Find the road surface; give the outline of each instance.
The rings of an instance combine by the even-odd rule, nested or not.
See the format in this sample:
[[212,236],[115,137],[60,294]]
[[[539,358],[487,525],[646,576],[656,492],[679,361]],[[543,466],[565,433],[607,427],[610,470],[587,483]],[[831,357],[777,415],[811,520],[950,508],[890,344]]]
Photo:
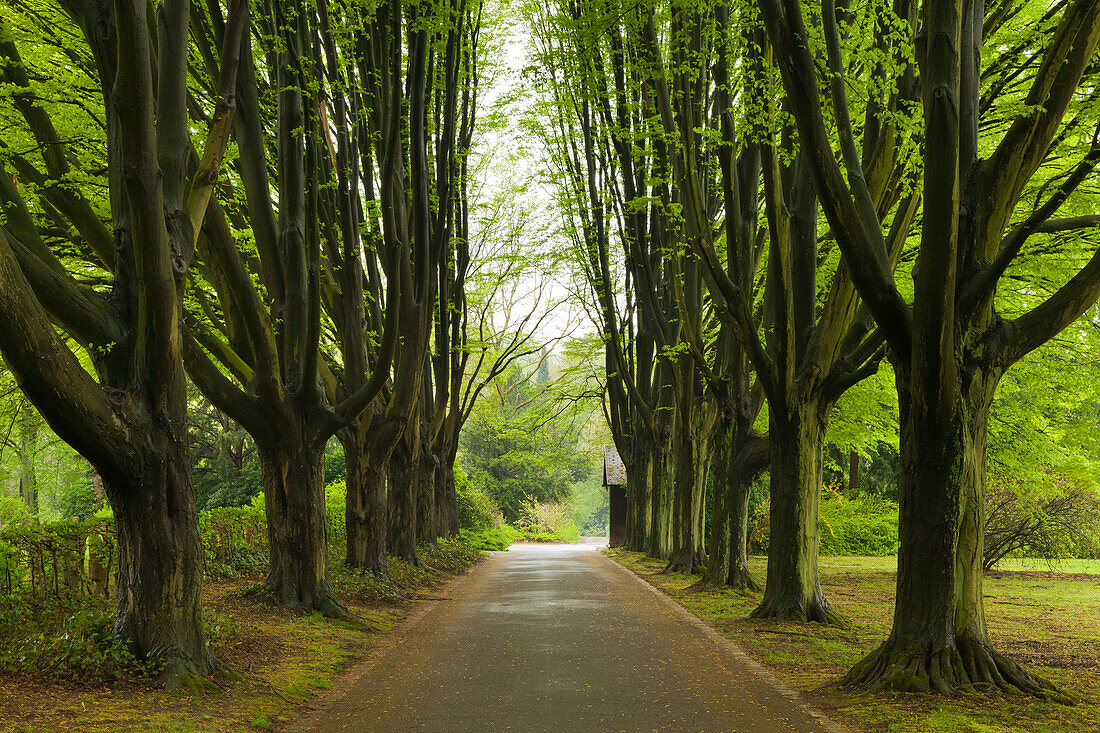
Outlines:
[[825,726],[746,667],[739,659],[610,560],[599,554],[591,542],[580,545],[522,545],[493,555],[455,588],[451,598],[440,602],[356,678],[346,693],[298,724],[297,729],[321,733],[344,731],[437,731],[441,732],[524,731],[702,731],[778,733],[784,731],[826,731]]

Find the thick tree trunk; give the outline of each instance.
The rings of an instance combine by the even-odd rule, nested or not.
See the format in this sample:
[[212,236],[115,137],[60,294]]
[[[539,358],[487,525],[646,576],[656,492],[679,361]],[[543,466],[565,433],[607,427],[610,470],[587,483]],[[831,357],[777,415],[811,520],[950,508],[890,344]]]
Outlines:
[[439,536],[447,538],[457,536],[459,530],[458,523],[457,496],[456,491],[453,462],[445,456],[440,459],[437,469],[435,488],[436,492],[436,503],[437,531]]
[[209,676],[221,667],[207,648],[203,632],[202,609],[202,583],[203,551],[198,529],[198,519],[186,450],[170,449],[142,461],[138,475],[122,478],[104,476],[104,484],[114,512],[118,562],[116,581],[119,603],[113,632],[124,640],[138,659],[165,663],[164,680],[169,688],[202,685],[199,678]]
[[327,566],[328,542],[323,477],[323,444],[302,435],[284,431],[278,445],[258,445],[270,543],[270,564],[265,586],[280,602],[289,607],[313,609],[335,618],[351,617],[350,612],[335,599],[328,581]]
[[765,591],[761,604],[750,615],[755,618],[771,618],[828,623],[839,619],[826,602],[818,577],[819,521],[826,410],[816,403],[810,402],[785,412],[771,407],[769,431],[771,449],[769,558]]
[[394,450],[389,460],[388,493],[389,523],[388,528],[388,549],[390,554],[400,558],[413,565],[421,565],[417,550],[417,496],[415,459],[406,441],[402,440]]
[[388,513],[386,489],[386,462],[374,460],[369,445],[370,420],[357,419],[346,431],[344,443],[345,453],[347,500],[345,511],[345,523],[347,536],[346,563],[349,567],[366,570],[379,577],[388,577],[388,568],[386,558],[386,542],[388,523]]
[[437,466],[433,454],[423,447],[415,466],[416,506],[417,541],[435,544],[437,538],[436,529],[436,484]]
[[897,378],[902,411],[898,575],[893,627],[888,640],[852,668],[843,680],[844,685],[908,691],[952,693],[960,685],[1001,688],[1011,685],[1040,696],[1055,694],[1052,684],[1036,677],[994,650],[987,633],[982,596],[982,559],[986,435],[989,410],[999,377],[984,377],[978,371],[965,395],[956,396],[954,408],[946,415],[935,415],[933,409],[914,415],[925,401],[912,399],[902,374]]
[[647,550],[650,525],[652,459],[650,454],[643,445],[632,450],[627,468],[627,500],[628,504],[626,549],[633,551],[643,552]]
[[679,572],[694,573],[701,572],[707,563],[703,542],[703,523],[706,479],[709,468],[710,441],[706,433],[705,419],[698,414],[703,408],[697,408],[691,413],[692,429],[681,431],[676,458],[673,513],[673,526],[674,548],[665,572]]
[[671,526],[673,489],[675,469],[675,454],[667,441],[654,448],[651,478],[651,506],[648,544],[646,552],[649,557],[660,559],[668,559],[671,553]]
[[735,438],[736,425],[731,421],[721,421],[715,428],[712,443],[714,451],[714,504],[712,511],[709,547],[706,570],[698,586],[727,586],[741,590],[759,590],[759,586],[752,577],[747,566],[747,538],[749,494],[756,474],[744,461],[744,441]]

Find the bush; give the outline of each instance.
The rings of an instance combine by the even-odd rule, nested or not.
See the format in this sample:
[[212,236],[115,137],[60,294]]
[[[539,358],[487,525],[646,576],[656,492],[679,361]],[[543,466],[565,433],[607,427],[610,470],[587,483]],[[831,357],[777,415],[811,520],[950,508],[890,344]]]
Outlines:
[[986,495],[986,512],[983,566],[987,571],[1006,557],[1020,556],[1054,560],[1072,557],[1091,558],[1100,554],[1100,498],[1094,493],[1072,482],[1059,478],[1042,485],[1030,486],[1026,492],[1022,483],[1014,489],[997,485],[990,486]]
[[488,493],[473,484],[465,473],[459,468],[455,466],[454,473],[459,527],[474,530],[488,529],[503,524],[499,509]]
[[820,555],[846,555],[887,556],[896,554],[899,545],[898,534],[898,506],[894,502],[864,495],[851,499],[834,490],[826,489],[821,506]]
[[522,501],[520,517],[516,524],[527,540],[539,542],[578,542],[580,538],[580,530],[572,517],[572,508],[567,505],[544,502],[539,502],[529,496]]
[[326,453],[324,457],[324,481],[326,485],[338,482],[342,483],[346,481],[346,472],[345,453],[342,446],[339,445],[331,452]]
[[20,497],[4,496],[0,495],[0,527],[13,524],[17,524],[32,521],[32,516],[29,508]]
[[326,517],[329,541],[343,543],[347,541],[346,512],[347,489],[345,481],[341,479],[325,486]]
[[210,474],[196,484],[196,499],[201,512],[226,507],[237,507],[247,505],[263,490],[260,471],[246,469],[226,480]]
[[104,598],[71,594],[40,601],[33,598],[10,596],[0,599],[0,670],[10,674],[48,680],[66,680],[78,682],[99,682],[130,677],[147,677],[157,675],[163,668],[157,664],[144,662],[135,658],[122,641],[112,634],[114,602]]
[[523,533],[508,525],[475,530],[464,528],[460,529],[459,535],[460,539],[477,549],[491,551],[506,550],[513,544],[523,538]]
[[90,480],[81,480],[67,487],[65,491],[59,494],[55,501],[55,505],[60,519],[70,519],[75,517],[81,520],[85,520],[92,516],[102,505],[102,501],[96,496]]

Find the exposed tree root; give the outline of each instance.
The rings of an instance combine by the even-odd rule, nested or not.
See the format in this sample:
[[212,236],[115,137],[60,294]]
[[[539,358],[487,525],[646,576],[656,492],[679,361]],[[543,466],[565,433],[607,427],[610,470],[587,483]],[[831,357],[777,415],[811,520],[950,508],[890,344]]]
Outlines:
[[674,553],[666,566],[660,574],[680,573],[695,574],[702,573],[706,567],[706,559],[704,554],[691,549],[684,549]]
[[847,625],[846,619],[831,608],[823,596],[819,594],[814,598],[800,601],[789,596],[783,597],[778,599],[765,597],[759,605],[750,613],[749,618],[758,619],[769,619],[819,623],[824,624]]
[[935,693],[950,695],[966,689],[991,692],[1014,687],[1027,694],[1073,705],[1074,700],[1048,681],[1033,674],[995,650],[985,641],[960,637],[953,648],[940,645],[935,649],[914,641],[888,640],[854,666],[840,682],[841,686],[851,688],[861,687],[875,691],[888,690],[900,692]]
[[761,588],[752,577],[747,568],[739,567],[730,569],[725,578],[712,578],[709,573],[705,573],[702,578],[687,589],[692,592],[698,592],[716,588],[729,589],[745,592],[751,591],[758,592]]
[[172,653],[165,658],[166,664],[159,678],[167,690],[184,689],[195,691],[210,691],[220,688],[212,678],[215,673],[224,671],[222,665],[204,647],[199,660],[192,659],[178,652]]

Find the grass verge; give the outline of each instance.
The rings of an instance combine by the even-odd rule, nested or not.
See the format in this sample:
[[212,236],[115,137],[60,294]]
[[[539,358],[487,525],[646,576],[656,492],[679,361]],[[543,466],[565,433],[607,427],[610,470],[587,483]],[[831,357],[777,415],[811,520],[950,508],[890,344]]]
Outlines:
[[[840,690],[834,683],[846,670],[887,636],[893,611],[896,564],[894,558],[828,557],[820,559],[821,583],[832,606],[851,622],[846,628],[746,618],[759,601],[760,593],[742,593],[724,589],[698,591],[691,589],[699,576],[661,573],[666,562],[618,549],[607,551],[608,556],[643,578],[730,639],[834,719],[853,730],[898,733],[999,733],[1100,730],[1100,573],[1096,564],[1080,563],[1071,570],[1011,564],[985,577],[985,603],[991,638],[998,649],[1069,692],[1081,701],[1072,707],[1012,692],[990,695],[974,693],[953,697],[858,693]],[[759,582],[765,578],[766,558],[750,558],[750,566]]]
[[[480,561],[484,555],[463,542],[441,542],[438,547],[421,547],[422,558],[434,570],[412,567],[390,558],[391,583],[344,569],[341,555],[329,558],[336,594],[368,625],[370,632],[314,614],[292,611],[272,602],[259,584],[263,577],[255,567],[234,578],[208,579],[204,586],[205,629],[216,655],[227,667],[240,676],[240,680],[218,679],[218,689],[204,692],[166,691],[154,679],[105,673],[101,662],[94,674],[59,675],[12,663],[0,670],[0,731],[224,731],[277,730],[294,717],[313,696],[332,686],[334,679],[365,655],[389,631],[414,610],[431,591]],[[35,637],[41,630],[0,628],[0,644],[13,642],[3,636]],[[108,614],[114,600],[81,601],[81,607]],[[43,626],[58,634],[56,613],[43,615]],[[46,615],[55,620],[53,626],[46,625]]]

